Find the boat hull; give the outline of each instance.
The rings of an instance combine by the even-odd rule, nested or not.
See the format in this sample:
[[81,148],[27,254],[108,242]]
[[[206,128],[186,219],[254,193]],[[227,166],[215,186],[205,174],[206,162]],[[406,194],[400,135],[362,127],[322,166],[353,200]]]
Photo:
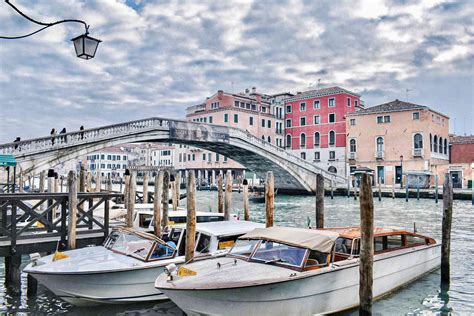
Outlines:
[[72,304],[79,306],[89,306],[107,303],[112,304],[162,300],[167,298],[163,293],[154,287],[154,278],[163,272],[163,266],[157,266],[144,269],[138,269],[103,273],[83,274],[47,274],[31,273],[31,275],[60,298]]
[[[356,260],[349,264],[328,268],[317,273],[309,275],[304,273],[292,279],[267,284],[243,286],[234,288],[180,290],[176,288],[165,287],[161,290],[182,309],[189,314],[230,315],[244,315],[248,314],[261,315],[310,315],[320,313],[332,313],[352,308],[359,305],[359,265]],[[373,294],[375,298],[388,294],[400,287],[407,284],[439,267],[440,263],[440,245],[434,245],[420,249],[402,252],[397,255],[392,254],[378,255],[374,262],[374,277]]]

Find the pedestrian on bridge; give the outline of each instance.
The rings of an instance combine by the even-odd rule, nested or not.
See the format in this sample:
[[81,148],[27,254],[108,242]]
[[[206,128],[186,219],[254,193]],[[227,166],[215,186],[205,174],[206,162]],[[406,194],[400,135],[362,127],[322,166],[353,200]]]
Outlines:
[[51,141],[52,145],[54,145],[56,133],[55,127],[54,129],[53,127],[50,133],[51,135]]
[[[64,143],[64,142],[68,143],[67,142],[66,136],[62,136],[61,138],[61,142]],[[66,134],[66,129],[65,127],[61,130],[60,134]]]
[[[21,141],[21,138],[20,137],[16,137],[16,139],[12,142],[17,143]],[[15,150],[18,149],[18,144],[15,144],[14,148]]]
[[84,138],[84,131],[83,133],[84,129],[84,127],[85,126],[81,125],[79,131],[80,129],[80,139],[83,140]]

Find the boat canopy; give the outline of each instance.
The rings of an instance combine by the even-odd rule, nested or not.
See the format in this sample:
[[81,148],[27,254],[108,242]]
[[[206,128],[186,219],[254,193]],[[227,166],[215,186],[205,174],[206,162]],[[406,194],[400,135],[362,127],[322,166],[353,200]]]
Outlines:
[[17,164],[15,157],[12,155],[8,155],[0,154],[0,166],[3,167],[11,166],[15,167]]
[[314,230],[302,228],[280,227],[271,227],[267,228],[258,228],[240,237],[239,239],[262,239],[289,245],[292,246],[306,248],[312,250],[316,250],[320,252],[328,253],[331,251],[336,239],[339,237],[339,233],[331,231]]

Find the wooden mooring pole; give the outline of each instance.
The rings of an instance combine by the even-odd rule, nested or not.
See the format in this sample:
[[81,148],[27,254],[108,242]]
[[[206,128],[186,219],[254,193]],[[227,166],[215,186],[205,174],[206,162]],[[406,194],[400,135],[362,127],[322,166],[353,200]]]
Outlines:
[[[170,178],[170,174],[168,170],[163,171],[163,180],[162,207],[163,209],[161,223],[162,227],[162,231],[163,233],[169,224],[169,194]],[[190,171],[191,174],[194,171]]]
[[162,203],[163,181],[163,172],[159,171],[158,175],[156,175],[154,183],[154,232],[156,236],[161,236],[161,207]]
[[224,217],[227,222],[230,218],[230,215],[232,203],[232,175],[230,170],[228,170],[226,174],[225,181],[225,188],[224,209]]
[[20,294],[21,284],[21,268],[20,270],[21,262],[21,255],[13,255],[5,257],[5,283],[7,288],[11,291],[16,294]]
[[196,185],[195,176],[194,172],[190,172],[187,181],[187,211],[186,234],[185,262],[189,262],[193,260],[194,256],[195,243],[196,227]]
[[265,199],[266,221],[266,227],[271,227],[273,226],[274,218],[274,178],[273,173],[272,171],[268,171],[266,176],[265,191]]
[[316,228],[324,228],[324,177],[320,174],[316,174],[316,200],[315,204],[316,212]]
[[69,209],[68,218],[68,249],[76,249],[76,235],[77,213],[77,206],[78,202],[77,189],[77,179],[76,175],[74,171],[69,171],[68,176],[68,211]]
[[437,205],[438,201],[438,193],[439,195],[438,188],[438,183],[439,179],[438,175],[435,175],[435,202]]
[[84,165],[81,165],[80,170],[79,187],[79,192],[86,192],[86,173]]
[[349,199],[350,195],[350,188],[351,186],[350,175],[347,179],[347,196]]
[[247,179],[244,179],[243,182],[243,203],[244,219],[245,221],[249,221],[250,219],[249,200],[248,191],[248,183]]
[[112,178],[111,174],[108,174],[107,177],[107,187],[106,189],[108,192],[112,192],[113,191],[113,187]]
[[217,179],[217,187],[218,195],[217,200],[218,208],[218,213],[222,213],[224,212],[223,193],[223,180],[222,175],[220,172]]
[[171,198],[172,202],[172,207],[173,211],[175,211],[177,210],[177,206],[176,185],[176,180],[175,176],[171,174],[170,177]]
[[396,179],[395,174],[392,178],[392,199],[395,199],[395,189]]
[[133,227],[133,215],[135,207],[136,197],[136,175],[137,175],[136,171],[132,171],[129,179],[128,194],[127,218],[126,222],[127,226],[128,227]]
[[451,230],[452,223],[453,201],[453,189],[452,180],[450,174],[446,172],[443,188],[443,207],[442,230],[442,238],[441,261],[441,283],[446,284],[450,284],[450,252]]
[[360,203],[361,239],[359,275],[360,273],[359,299],[360,299],[359,315],[372,315],[372,304],[373,294],[372,290],[373,284],[373,262],[374,240],[373,231],[374,233],[374,226],[373,213],[374,209],[373,202],[373,196],[370,177],[366,172],[361,175]]
[[378,200],[380,203],[382,195],[381,192],[381,178],[379,178],[378,183]]
[[334,199],[334,187],[333,183],[334,181],[333,177],[331,177],[330,184],[330,193],[331,199]]
[[144,204],[148,203],[149,199],[148,201],[149,182],[149,177],[148,172],[145,171],[144,173],[143,182],[143,202]]
[[181,182],[181,178],[182,176],[181,171],[178,171],[176,175],[175,181],[175,185],[176,203],[176,211],[179,206],[180,200],[180,196]]
[[96,192],[100,192],[101,190],[101,172],[102,171],[98,170],[96,172],[96,185],[95,190]]

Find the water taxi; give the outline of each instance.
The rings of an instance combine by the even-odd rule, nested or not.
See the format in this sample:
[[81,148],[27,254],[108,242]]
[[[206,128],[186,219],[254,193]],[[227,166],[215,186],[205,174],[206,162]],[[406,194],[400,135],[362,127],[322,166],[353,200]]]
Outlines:
[[[158,276],[155,286],[172,300],[187,314],[228,315],[305,315],[333,313],[359,306],[359,271],[360,227],[326,229],[322,230],[281,227],[273,227],[255,230],[239,238],[231,250],[225,257],[191,263],[185,267],[193,272],[194,276],[180,276],[169,272]],[[374,276],[373,293],[375,298],[381,297],[439,267],[440,263],[440,245],[434,239],[421,235],[401,230],[377,228],[374,231]]]
[[[153,286],[156,276],[161,273],[166,266],[172,264],[176,266],[184,263],[185,239],[186,229],[185,225],[175,225],[167,236],[161,239],[151,234],[123,228],[114,230],[107,238],[102,246],[88,247],[46,256],[35,260],[28,264],[23,271],[30,274],[57,296],[72,304],[80,306],[94,305],[100,303],[127,303],[167,299],[164,295]],[[196,227],[196,260],[225,255],[238,237],[256,228],[265,226],[262,224],[245,221],[227,221],[223,222],[198,223]]]

